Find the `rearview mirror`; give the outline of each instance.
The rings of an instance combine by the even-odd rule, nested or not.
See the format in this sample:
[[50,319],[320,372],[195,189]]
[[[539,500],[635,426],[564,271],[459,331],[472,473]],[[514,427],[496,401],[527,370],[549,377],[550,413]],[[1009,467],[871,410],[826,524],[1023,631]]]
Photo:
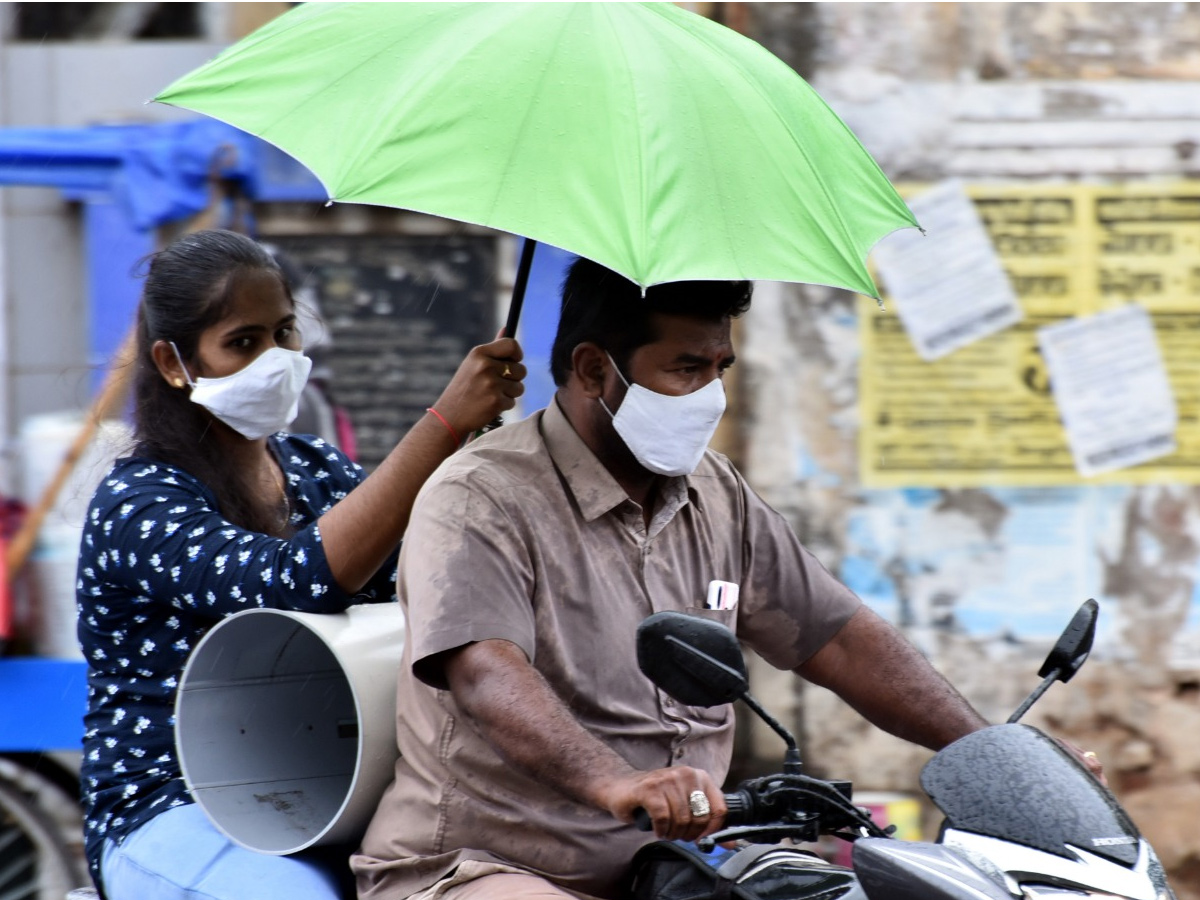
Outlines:
[[1093,643],[1098,615],[1098,603],[1093,599],[1089,599],[1082,604],[1050,652],[1038,673],[1039,677],[1045,678],[1056,672],[1058,681],[1068,682],[1086,661]]
[[711,707],[726,704],[743,697],[748,690],[748,677],[744,659],[736,637],[729,629],[717,622],[705,618],[667,611],[651,615],[640,624],[636,635],[638,667],[653,683],[678,702],[691,706]]
[[1089,599],[1083,603],[1057,641],[1038,673],[1043,680],[1006,721],[1010,724],[1017,722],[1055,681],[1068,682],[1088,658],[1093,641],[1099,608],[1095,599]]

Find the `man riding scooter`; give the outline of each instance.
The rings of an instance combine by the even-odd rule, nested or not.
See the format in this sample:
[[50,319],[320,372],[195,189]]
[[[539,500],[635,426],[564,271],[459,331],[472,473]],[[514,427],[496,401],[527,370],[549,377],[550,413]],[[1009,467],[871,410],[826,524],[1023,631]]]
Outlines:
[[869,610],[801,545],[786,522],[751,490],[726,458],[706,448],[725,406],[721,376],[734,361],[729,323],[750,306],[748,282],[681,282],[642,289],[593,262],[581,258],[566,279],[551,368],[559,391],[547,409],[475,441],[440,468],[417,501],[401,555],[397,589],[408,619],[406,654],[399,681],[396,774],[353,861],[360,897],[369,900],[619,896],[635,850],[655,837],[632,826],[636,809],[645,809],[659,838],[692,840],[720,829],[725,809],[720,786],[729,766],[733,735],[731,711],[682,706],[656,691],[637,669],[633,636],[643,617],[668,608],[720,620],[766,660],[834,691],[880,728],[935,750],[987,724],[900,634]]

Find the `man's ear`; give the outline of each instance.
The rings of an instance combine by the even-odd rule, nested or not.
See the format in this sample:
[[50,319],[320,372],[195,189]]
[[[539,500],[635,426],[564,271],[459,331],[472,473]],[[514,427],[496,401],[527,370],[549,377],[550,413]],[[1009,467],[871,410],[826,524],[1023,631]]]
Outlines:
[[606,352],[593,342],[582,342],[576,346],[572,352],[572,376],[580,385],[584,396],[593,399],[603,395],[606,373],[610,364]]
[[158,340],[151,346],[151,354],[156,367],[164,379],[175,388],[183,388],[187,386],[187,377],[178,357],[170,344],[166,341]]

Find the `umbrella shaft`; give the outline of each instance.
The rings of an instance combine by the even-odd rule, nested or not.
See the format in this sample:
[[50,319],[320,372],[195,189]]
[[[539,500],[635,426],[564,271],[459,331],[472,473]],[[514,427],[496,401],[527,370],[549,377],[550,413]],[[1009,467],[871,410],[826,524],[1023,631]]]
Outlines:
[[506,323],[502,335],[508,337],[515,337],[522,308],[537,242],[530,239],[524,239],[523,246]]

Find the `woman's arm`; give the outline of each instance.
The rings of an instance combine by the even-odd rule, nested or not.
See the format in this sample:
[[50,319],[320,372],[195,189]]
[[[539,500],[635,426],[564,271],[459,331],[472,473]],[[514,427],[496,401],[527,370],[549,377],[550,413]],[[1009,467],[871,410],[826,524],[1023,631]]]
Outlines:
[[520,346],[514,339],[504,338],[472,349],[433,408],[444,420],[428,413],[420,419],[378,467],[363,483],[317,521],[331,573],[340,587],[351,594],[359,590],[383,564],[403,536],[417,493],[434,470],[459,447],[459,441],[512,407],[524,390],[521,380],[525,374]]
[[[255,606],[327,613],[343,610],[396,550],[418,490],[437,465],[458,447],[445,425],[428,415],[402,440],[376,472],[352,490],[331,509],[287,540],[233,526],[216,508],[208,491],[193,477],[174,468],[142,460],[119,465],[98,488],[86,523],[80,559],[80,574],[86,595],[101,597],[105,584],[118,585],[148,603],[157,601],[220,618]],[[472,350],[436,407],[461,434],[485,424],[521,394],[524,365],[496,358],[496,352],[521,356],[516,341],[504,340]],[[510,377],[501,377],[507,363]]]

